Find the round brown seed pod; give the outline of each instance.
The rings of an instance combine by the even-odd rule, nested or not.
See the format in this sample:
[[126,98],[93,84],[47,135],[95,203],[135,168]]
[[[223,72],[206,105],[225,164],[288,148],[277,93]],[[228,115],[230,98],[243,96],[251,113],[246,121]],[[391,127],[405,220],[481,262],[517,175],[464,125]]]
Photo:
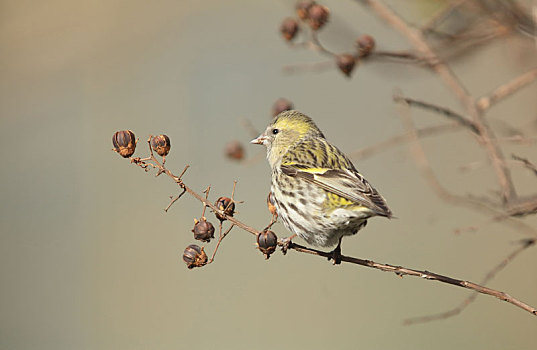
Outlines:
[[135,151],[136,147],[136,139],[134,133],[130,130],[124,130],[115,132],[112,138],[113,145],[115,151],[123,157],[127,158],[133,155]]
[[365,57],[369,55],[375,48],[376,44],[374,39],[371,35],[364,34],[359,37],[356,42],[357,48],[358,48],[358,52],[361,57]]
[[162,157],[166,156],[169,152],[171,147],[170,139],[165,135],[161,134],[161,135],[156,136],[151,139],[151,144],[152,148],[156,153]]
[[302,20],[306,20],[308,17],[308,10],[311,6],[315,4],[315,2],[311,0],[303,0],[297,2],[295,8],[297,16]]
[[285,98],[278,98],[274,103],[272,107],[272,116],[274,117],[284,111],[291,110],[294,108],[293,103],[289,100]]
[[233,140],[228,143],[225,147],[225,153],[228,158],[235,160],[241,160],[244,158],[245,152],[243,145],[238,141],[237,140]]
[[[231,199],[227,197],[219,197],[215,203],[215,205],[219,210],[223,211],[224,214],[228,216],[233,216],[235,208],[235,204],[232,199]],[[215,214],[217,218],[221,221],[223,221],[227,219],[219,213],[217,211]]]
[[340,71],[348,77],[350,77],[350,76],[352,72],[355,67],[356,60],[355,60],[354,56],[353,56],[349,54],[341,54],[336,57],[336,63]]
[[299,28],[298,23],[295,18],[287,18],[282,21],[282,22],[280,26],[280,32],[285,40],[289,41],[293,40],[298,32]]
[[183,259],[189,269],[196,267],[201,267],[206,265],[208,259],[203,247],[199,247],[198,245],[193,244],[190,245],[184,250]]
[[215,229],[212,223],[208,222],[205,217],[202,217],[199,221],[195,219],[194,222],[194,229],[193,227],[192,231],[194,234],[194,238],[197,240],[208,243],[214,236]]
[[308,22],[310,26],[313,30],[317,30],[323,27],[328,21],[329,16],[330,12],[328,8],[324,6],[318,4],[314,4],[308,8]]
[[266,259],[269,259],[270,255],[276,250],[278,240],[276,235],[273,231],[267,230],[262,231],[257,237],[257,245],[260,251],[264,254]]

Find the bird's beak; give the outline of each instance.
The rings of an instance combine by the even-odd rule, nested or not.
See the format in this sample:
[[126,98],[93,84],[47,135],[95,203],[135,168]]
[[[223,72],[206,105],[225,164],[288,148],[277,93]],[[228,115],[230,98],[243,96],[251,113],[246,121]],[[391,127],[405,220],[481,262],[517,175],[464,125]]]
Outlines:
[[260,136],[250,141],[250,143],[255,144],[264,144],[264,143],[267,139],[267,137],[263,135],[260,135]]

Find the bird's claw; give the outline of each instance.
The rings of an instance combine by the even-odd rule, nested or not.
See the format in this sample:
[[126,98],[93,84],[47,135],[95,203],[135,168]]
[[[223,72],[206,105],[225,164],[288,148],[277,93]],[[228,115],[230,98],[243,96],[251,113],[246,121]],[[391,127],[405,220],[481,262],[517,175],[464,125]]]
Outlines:
[[329,253],[330,255],[328,258],[329,261],[332,260],[333,265],[337,265],[341,264],[341,257],[342,257],[341,253],[341,249],[339,245],[334,249],[334,250]]
[[283,255],[286,255],[287,251],[291,248],[292,244],[293,244],[291,240],[294,237],[287,237],[281,240],[281,250]]

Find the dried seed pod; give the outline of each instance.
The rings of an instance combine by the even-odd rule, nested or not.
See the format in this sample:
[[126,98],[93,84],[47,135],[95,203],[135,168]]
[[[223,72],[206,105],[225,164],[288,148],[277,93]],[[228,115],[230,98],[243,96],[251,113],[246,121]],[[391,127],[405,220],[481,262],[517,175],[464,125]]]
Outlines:
[[298,23],[294,18],[288,18],[284,19],[280,26],[280,32],[284,38],[285,40],[289,41],[293,40],[298,32],[299,28]]
[[267,199],[267,206],[271,214],[276,217],[277,216],[278,216],[272,192],[269,192]]
[[185,250],[183,255],[183,259],[189,269],[196,267],[201,267],[206,265],[208,258],[205,252],[203,247],[199,247],[198,245],[193,244],[188,246]]
[[241,160],[244,158],[245,152],[243,145],[238,141],[237,140],[233,140],[228,143],[225,147],[225,153],[228,158],[235,160]]
[[276,234],[272,231],[266,230],[262,232],[257,236],[257,245],[260,251],[264,254],[266,259],[269,259],[270,255],[276,250],[277,244],[278,242]]
[[194,220],[194,229],[193,227],[192,231],[194,234],[194,238],[197,240],[208,243],[214,236],[215,229],[213,225],[209,222],[207,221],[205,217],[201,217],[199,221],[195,219]]
[[119,153],[122,157],[127,158],[133,155],[135,151],[136,145],[136,140],[135,136],[133,132],[129,130],[121,130],[123,131],[118,131],[114,134],[112,139],[115,152]]
[[169,153],[171,145],[170,140],[167,136],[162,134],[154,137],[151,140],[151,145],[153,150],[159,155],[163,157],[167,155]]
[[376,44],[374,39],[371,35],[364,34],[359,37],[356,42],[358,50],[360,57],[365,57],[369,55],[375,48]]
[[293,103],[289,100],[285,98],[278,98],[274,103],[272,107],[272,113],[273,117],[274,117],[281,113],[281,112],[294,109]]
[[306,20],[308,17],[308,11],[311,6],[315,4],[315,2],[310,0],[301,0],[303,1],[298,1],[295,7],[296,13],[298,17],[302,20]]
[[324,26],[327,22],[329,17],[330,12],[328,8],[324,6],[316,4],[314,4],[308,8],[308,22],[310,26],[313,30],[317,30]]
[[[223,211],[224,214],[228,216],[233,216],[235,208],[235,204],[234,204],[233,200],[227,197],[219,197],[215,203],[215,205],[219,210]],[[219,214],[221,213],[216,212],[215,214],[217,218],[221,221],[223,221],[227,219],[223,216]]]
[[341,72],[343,72],[349,78],[355,66],[356,61],[354,57],[355,56],[353,56],[349,54],[341,54],[336,57],[336,61],[337,65]]

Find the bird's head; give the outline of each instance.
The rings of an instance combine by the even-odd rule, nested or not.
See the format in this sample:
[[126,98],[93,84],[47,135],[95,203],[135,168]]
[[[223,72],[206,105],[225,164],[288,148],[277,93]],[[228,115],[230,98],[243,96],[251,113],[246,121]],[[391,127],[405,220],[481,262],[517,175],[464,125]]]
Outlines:
[[281,113],[275,117],[273,121],[269,124],[264,132],[258,137],[250,142],[252,143],[265,145],[267,149],[267,157],[272,168],[282,157],[290,148],[299,143],[305,138],[314,137],[325,137],[318,128],[311,118],[295,110],[289,110]]

